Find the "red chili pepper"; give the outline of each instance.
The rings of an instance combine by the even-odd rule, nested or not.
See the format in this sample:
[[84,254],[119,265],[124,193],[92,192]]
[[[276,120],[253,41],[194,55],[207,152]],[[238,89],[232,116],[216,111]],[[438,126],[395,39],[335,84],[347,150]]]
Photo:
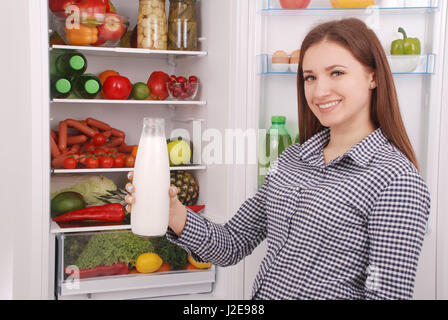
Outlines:
[[125,216],[123,204],[115,203],[99,206],[93,206],[81,209],[68,212],[61,215],[52,219],[54,220],[52,221],[59,222],[77,221],[84,220],[108,221],[113,222],[122,221]]
[[[108,266],[101,266],[85,269],[79,269],[79,278],[82,279],[94,277],[103,276],[123,274],[128,274],[129,270],[127,264],[123,262],[119,262]],[[75,270],[70,268],[66,268],[65,272],[69,275],[75,275]]]

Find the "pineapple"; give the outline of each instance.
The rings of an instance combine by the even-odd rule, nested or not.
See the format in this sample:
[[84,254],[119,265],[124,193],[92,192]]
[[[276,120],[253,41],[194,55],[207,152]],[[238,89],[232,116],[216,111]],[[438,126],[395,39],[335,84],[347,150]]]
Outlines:
[[186,206],[189,205],[195,205],[197,201],[199,190],[199,186],[197,180],[188,172],[182,170],[170,171],[170,185],[177,187],[179,191],[178,198],[181,203]]

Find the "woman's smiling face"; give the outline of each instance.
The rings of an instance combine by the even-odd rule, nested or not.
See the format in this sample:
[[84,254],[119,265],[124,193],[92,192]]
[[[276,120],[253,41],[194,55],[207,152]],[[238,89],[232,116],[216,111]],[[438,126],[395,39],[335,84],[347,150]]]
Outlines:
[[369,72],[347,49],[336,43],[325,40],[310,47],[305,53],[303,60],[303,72],[305,96],[308,104],[314,114],[319,120],[322,125],[331,128],[352,128],[361,125],[368,125],[370,121],[370,110],[372,85],[376,87],[374,80],[374,72]]

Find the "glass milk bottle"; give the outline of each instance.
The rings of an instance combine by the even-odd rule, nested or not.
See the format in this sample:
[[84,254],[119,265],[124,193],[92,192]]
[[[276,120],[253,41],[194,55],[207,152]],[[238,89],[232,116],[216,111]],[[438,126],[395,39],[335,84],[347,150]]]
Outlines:
[[164,119],[154,118],[144,118],[143,123],[143,128],[138,147],[138,150],[135,164],[133,182],[135,189],[134,195],[136,200],[132,207],[131,216],[131,227],[134,234],[142,236],[155,237],[162,236],[167,232],[169,213],[169,198],[170,176],[169,159],[165,134],[165,123]]

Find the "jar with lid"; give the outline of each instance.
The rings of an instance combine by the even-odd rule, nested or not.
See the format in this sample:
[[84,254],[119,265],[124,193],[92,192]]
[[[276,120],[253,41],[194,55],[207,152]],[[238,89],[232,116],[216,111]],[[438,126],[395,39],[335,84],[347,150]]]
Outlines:
[[137,30],[138,30],[137,38],[138,48],[167,50],[167,22],[165,10],[165,0],[140,0],[139,2]]
[[170,0],[170,6],[168,22],[168,49],[175,50],[196,50],[198,45],[197,24],[196,15],[195,0]]

